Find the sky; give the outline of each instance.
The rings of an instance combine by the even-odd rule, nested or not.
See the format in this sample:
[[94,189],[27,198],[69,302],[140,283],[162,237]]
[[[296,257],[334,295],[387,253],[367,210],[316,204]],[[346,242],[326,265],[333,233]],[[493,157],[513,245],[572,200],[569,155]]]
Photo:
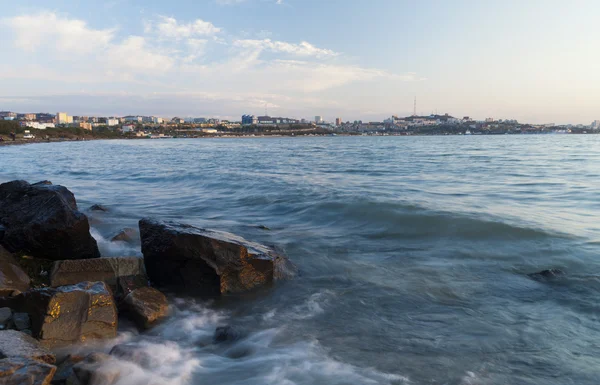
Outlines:
[[600,117],[600,1],[594,0],[336,0],[23,0],[0,0],[0,109],[20,112],[65,111],[72,115],[152,115],[164,117],[214,117],[239,120],[242,114],[281,116],[312,119],[318,114],[328,120],[382,120],[393,115],[412,115],[415,96],[418,114],[445,113],[458,117],[513,119],[529,123],[588,124]]

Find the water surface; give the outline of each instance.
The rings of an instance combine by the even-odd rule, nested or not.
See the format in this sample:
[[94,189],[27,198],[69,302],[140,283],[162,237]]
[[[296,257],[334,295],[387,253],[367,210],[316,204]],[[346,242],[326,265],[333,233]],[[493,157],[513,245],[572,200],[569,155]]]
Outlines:
[[[207,303],[191,298],[173,300],[173,318],[146,336],[137,336],[124,330],[120,340],[143,345],[155,364],[145,369],[123,362],[123,370],[130,374],[122,384],[466,384],[599,384],[600,376],[600,136],[541,136],[423,137],[352,137],[97,141],[0,147],[0,182],[21,178],[32,182],[47,179],[73,190],[82,210],[97,202],[110,208],[110,214],[89,213],[103,256],[140,255],[138,246],[106,241],[121,227],[136,226],[140,217],[153,216],[228,231],[280,248],[298,265],[300,273],[294,280],[248,295]],[[216,325],[236,325],[243,333],[236,343],[214,345],[211,340]],[[554,281],[535,281],[526,274],[549,268],[560,268],[567,273]]]

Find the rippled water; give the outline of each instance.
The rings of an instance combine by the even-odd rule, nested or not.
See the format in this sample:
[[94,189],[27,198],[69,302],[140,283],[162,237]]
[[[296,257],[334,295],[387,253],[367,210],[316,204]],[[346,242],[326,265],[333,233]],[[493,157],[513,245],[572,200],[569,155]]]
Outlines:
[[[82,210],[96,202],[110,207],[111,214],[90,213],[103,255],[140,255],[138,248],[106,241],[121,227],[136,226],[140,217],[153,216],[229,231],[282,249],[300,268],[299,276],[272,289],[206,304],[192,299],[173,299],[173,318],[144,337],[124,331],[119,339],[143,346],[153,362],[147,369],[121,362],[128,377],[121,384],[516,384],[600,384],[600,136],[548,136],[446,137],[357,137],[126,141],[103,141],[0,147],[0,182],[19,178],[34,182],[44,178],[72,189]],[[227,344],[212,344],[215,327],[228,324],[243,330],[240,340]],[[535,281],[526,274],[549,268],[561,268],[567,274],[551,281]]]

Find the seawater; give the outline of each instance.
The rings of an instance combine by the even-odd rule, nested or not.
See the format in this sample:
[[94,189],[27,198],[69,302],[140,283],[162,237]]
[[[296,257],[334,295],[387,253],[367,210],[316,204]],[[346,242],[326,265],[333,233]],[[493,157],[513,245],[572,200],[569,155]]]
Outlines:
[[[400,137],[351,137],[92,141],[0,147],[0,182],[21,178],[32,182],[46,179],[73,190],[82,210],[97,202],[110,208],[109,213],[88,213],[103,256],[141,255],[137,246],[108,241],[121,227],[136,227],[138,219],[149,216],[229,231],[281,249],[299,268],[298,276],[271,289],[210,302],[192,298],[172,298],[172,315],[166,323],[141,336],[125,324],[117,340],[101,349],[123,342],[140,345],[151,364],[142,367],[122,360],[123,384],[291,384],[599,384],[600,378],[600,135],[540,136]],[[215,327],[230,324],[244,331],[237,341],[226,344],[212,344]],[[550,268],[562,269],[566,274],[553,280],[535,281],[526,274]]]

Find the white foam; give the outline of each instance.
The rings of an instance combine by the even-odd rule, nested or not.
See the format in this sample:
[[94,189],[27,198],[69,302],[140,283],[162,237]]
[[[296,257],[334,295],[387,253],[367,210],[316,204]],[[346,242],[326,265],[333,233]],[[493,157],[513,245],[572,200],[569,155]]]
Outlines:
[[90,233],[96,241],[98,245],[98,248],[102,257],[110,257],[133,256],[141,256],[139,245],[133,245],[129,243],[121,241],[112,241],[102,236],[98,230],[92,227],[90,229]]

